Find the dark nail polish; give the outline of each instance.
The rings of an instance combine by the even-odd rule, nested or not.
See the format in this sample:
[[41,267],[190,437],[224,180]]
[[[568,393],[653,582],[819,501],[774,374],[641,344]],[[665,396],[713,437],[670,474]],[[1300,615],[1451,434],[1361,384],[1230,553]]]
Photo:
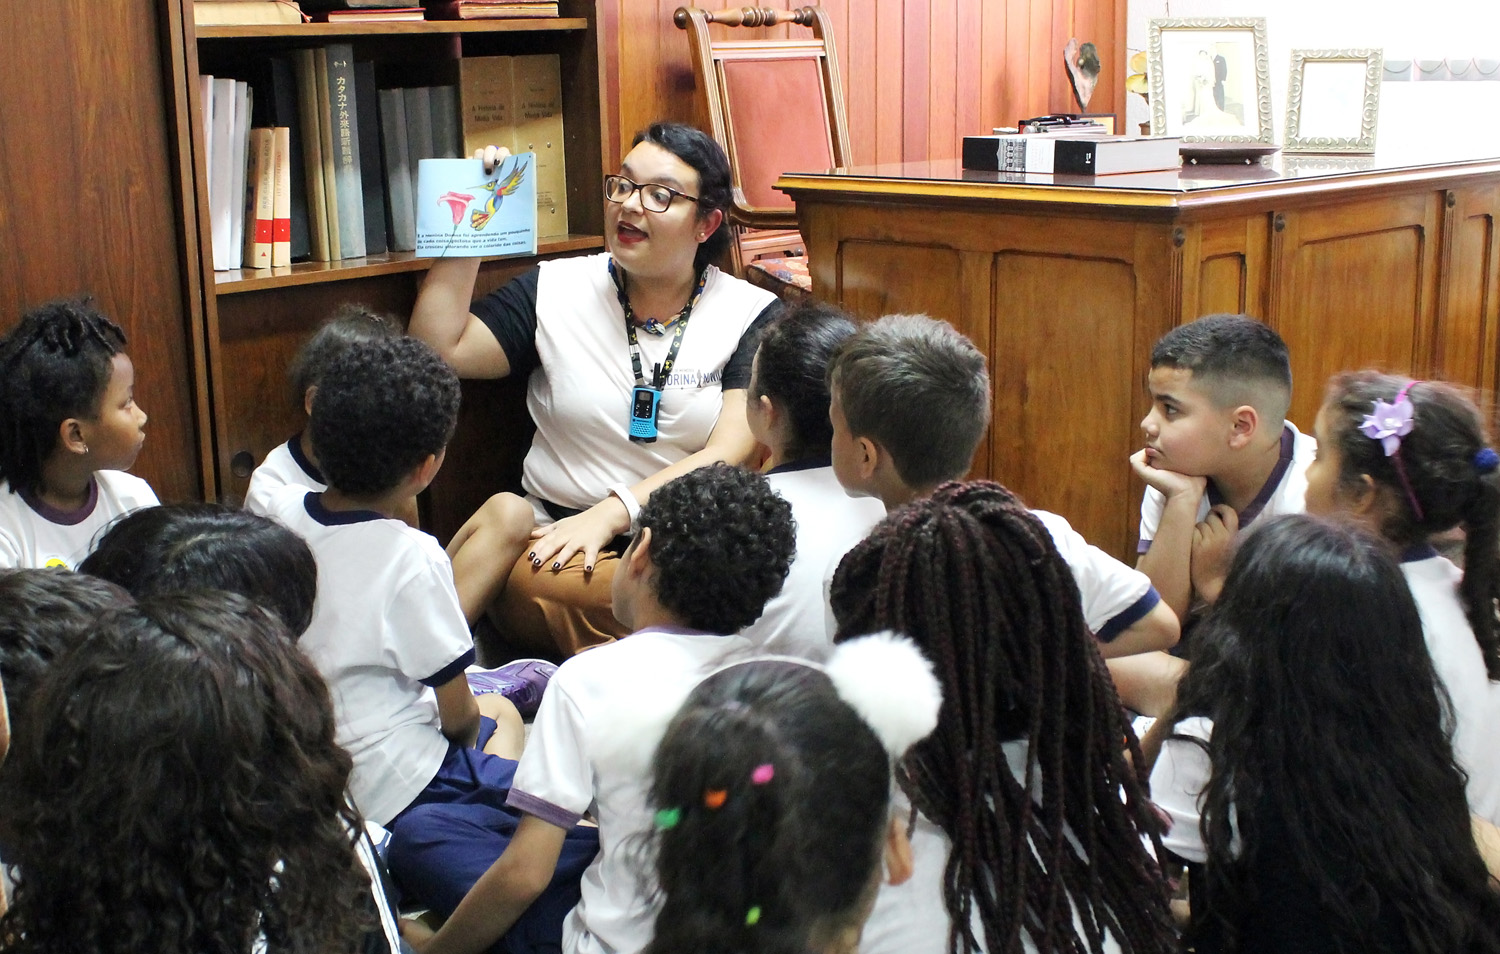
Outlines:
[[561,562],[554,562],[553,567],[554,571],[555,570],[561,569]]

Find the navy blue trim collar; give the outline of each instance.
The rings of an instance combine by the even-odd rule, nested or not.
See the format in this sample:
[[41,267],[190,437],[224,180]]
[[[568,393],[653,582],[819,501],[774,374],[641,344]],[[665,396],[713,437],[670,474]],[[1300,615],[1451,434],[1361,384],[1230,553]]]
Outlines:
[[309,460],[301,448],[301,432],[290,439],[286,445],[289,453],[293,460],[309,479],[319,484],[326,486],[328,482],[320,469]]
[[[1238,526],[1242,528],[1248,525],[1258,517],[1284,478],[1292,462],[1295,446],[1295,437],[1292,427],[1284,424],[1280,440],[1279,459],[1267,479],[1251,502],[1238,515]],[[1210,481],[1207,492],[1208,499],[1211,506],[1216,506],[1225,502],[1216,485]]]
[[92,515],[98,503],[99,489],[97,478],[91,477],[86,502],[74,511],[65,511],[48,504],[32,491],[21,492],[22,499],[36,513],[51,524],[62,526],[74,526],[82,523]]
[[823,455],[806,458],[781,464],[776,467],[766,471],[766,476],[777,474],[788,473],[806,470],[832,467],[831,453]]
[[317,492],[308,492],[304,498],[304,507],[309,516],[321,525],[330,526],[348,525],[376,520],[389,519],[380,513],[370,510],[335,511],[327,508],[321,500],[322,494]]
[[1408,548],[1401,553],[1399,561],[1403,563],[1416,562],[1439,556],[1439,552],[1429,543],[1424,542]]

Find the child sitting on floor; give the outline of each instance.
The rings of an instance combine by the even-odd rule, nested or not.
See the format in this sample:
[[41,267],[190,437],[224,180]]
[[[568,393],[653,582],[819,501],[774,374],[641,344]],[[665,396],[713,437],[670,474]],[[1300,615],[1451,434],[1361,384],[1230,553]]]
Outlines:
[[913,808],[913,878],[904,886],[882,888],[859,950],[864,954],[945,954],[950,951],[1137,952],[1163,954],[1176,949],[1164,880],[1155,859],[1158,822],[1149,804],[1138,749],[1081,611],[1074,581],[1047,526],[998,483],[952,483],[894,512],[844,558],[835,577],[831,599],[839,627],[836,641],[880,628],[906,633],[935,664],[944,700],[936,730],[908,755],[903,786]]
[[19,874],[12,906],[0,923],[0,951],[57,954],[74,951],[252,954],[256,951],[359,951],[366,886],[349,834],[360,822],[343,795],[351,761],[334,741],[334,719],[326,686],[274,617],[231,593],[202,593],[158,598],[108,612],[94,626],[86,645],[57,660],[35,689],[29,707],[47,718],[29,718],[17,733],[0,792],[0,839]]
[[[362,306],[345,303],[300,347],[286,374],[298,403],[309,416],[318,386],[329,364],[352,344],[400,336],[400,326]],[[252,474],[244,504],[251,512],[264,513],[269,496],[280,487],[294,485],[318,492],[326,490],[326,481],[319,466],[308,428],[304,429],[285,442],[271,450]],[[414,504],[410,517],[416,517]],[[407,522],[416,527],[414,519]]]
[[[968,339],[944,322],[918,315],[893,315],[863,326],[842,344],[829,365],[833,469],[848,494],[879,497],[889,511],[931,493],[939,484],[965,475],[990,417],[990,386],[983,356]],[[1147,578],[1092,546],[1060,516],[1036,510],[1074,574],[1088,624],[1106,658],[1171,647],[1179,637],[1176,617],[1164,606]]]
[[84,301],[59,301],[33,308],[0,342],[0,524],[0,567],[76,566],[89,552],[97,532],[117,516],[158,502],[147,482],[123,472],[132,466],[143,445],[146,414],[134,403],[134,368],[124,352],[125,336],[119,327]]
[[[1354,528],[1302,514],[1278,517],[1247,537],[1234,556],[1220,599],[1195,636],[1194,658],[1180,688],[1170,736],[1151,776],[1153,797],[1172,822],[1163,846],[1191,865],[1192,942],[1201,954],[1359,951],[1488,954],[1500,953],[1500,898],[1475,845],[1461,771],[1448,737],[1449,715],[1423,636],[1419,602],[1435,603],[1435,587],[1414,598],[1391,549]],[[1411,438],[1425,425],[1431,442],[1444,440],[1448,409],[1430,386]],[[1399,506],[1405,490],[1376,490],[1350,466],[1331,460],[1324,490],[1346,476],[1345,491],[1362,487]],[[1345,427],[1344,400],[1368,414],[1369,404],[1337,386],[1329,414]],[[1404,443],[1401,449],[1407,469],[1434,463]],[[1317,467],[1345,440],[1326,431]],[[1401,393],[1377,382],[1367,390],[1385,401]],[[1443,490],[1425,498],[1436,508],[1448,505]],[[1309,504],[1322,479],[1309,472]],[[1356,438],[1380,448],[1381,437],[1360,434]],[[1463,463],[1473,475],[1471,442]],[[1493,722],[1485,730],[1493,749]]]
[[[1335,376],[1316,420],[1317,456],[1307,472],[1306,508],[1313,514],[1346,514],[1386,540],[1401,556],[1401,568],[1418,606],[1429,655],[1453,707],[1453,752],[1466,774],[1470,810],[1494,824],[1500,824],[1500,641],[1494,606],[1500,585],[1500,458],[1491,446],[1478,408],[1460,389],[1442,382],[1418,381],[1367,371]],[[1461,570],[1430,547],[1429,538],[1457,527],[1464,529],[1464,566]]]
[[[419,945],[425,954],[481,951],[500,937],[552,879],[565,835],[587,812],[599,822],[600,854],[583,876],[581,898],[563,926],[562,949],[573,954],[636,954],[650,941],[654,913],[650,878],[643,879],[631,848],[652,827],[647,802],[649,756],[635,765],[622,752],[643,745],[638,725],[664,706],[670,714],[692,686],[728,659],[750,653],[750,642],[737,634],[757,618],[785,580],[795,546],[790,507],[760,476],[722,463],[694,470],[656,489],[640,510],[640,530],[622,556],[613,581],[613,611],[635,634],[571,658],[560,667],[543,698],[508,803],[526,813],[509,844],[431,941]],[[440,808],[412,815],[410,825],[440,821]]]
[[878,500],[846,495],[832,469],[827,364],[834,349],[856,331],[854,323],[835,307],[810,301],[793,308],[770,324],[762,335],[752,365],[747,408],[750,429],[758,441],[770,449],[766,475],[773,489],[791,503],[797,538],[796,556],[781,592],[768,602],[763,616],[742,633],[762,650],[821,659],[831,648],[833,621],[826,595],[839,559],[884,516],[885,508]]

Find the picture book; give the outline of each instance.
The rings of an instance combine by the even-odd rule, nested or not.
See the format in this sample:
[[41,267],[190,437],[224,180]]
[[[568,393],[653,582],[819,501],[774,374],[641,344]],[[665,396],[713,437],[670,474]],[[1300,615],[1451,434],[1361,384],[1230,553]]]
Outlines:
[[481,159],[424,159],[419,162],[416,227],[416,255],[420,257],[452,257],[536,254],[537,211],[536,200],[536,156],[530,152],[504,158],[489,175],[485,173]]

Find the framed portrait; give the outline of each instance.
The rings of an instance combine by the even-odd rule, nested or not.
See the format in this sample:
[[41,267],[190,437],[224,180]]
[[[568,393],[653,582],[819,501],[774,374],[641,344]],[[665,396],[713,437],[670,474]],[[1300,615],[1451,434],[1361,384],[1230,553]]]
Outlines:
[[1154,19],[1149,22],[1147,61],[1152,116],[1151,129],[1154,135],[1180,136],[1191,142],[1273,142],[1265,18],[1194,18],[1190,19]]
[[1383,63],[1382,51],[1370,49],[1348,50],[1292,50],[1285,133],[1285,151],[1289,153],[1342,153],[1369,154],[1374,152]]

